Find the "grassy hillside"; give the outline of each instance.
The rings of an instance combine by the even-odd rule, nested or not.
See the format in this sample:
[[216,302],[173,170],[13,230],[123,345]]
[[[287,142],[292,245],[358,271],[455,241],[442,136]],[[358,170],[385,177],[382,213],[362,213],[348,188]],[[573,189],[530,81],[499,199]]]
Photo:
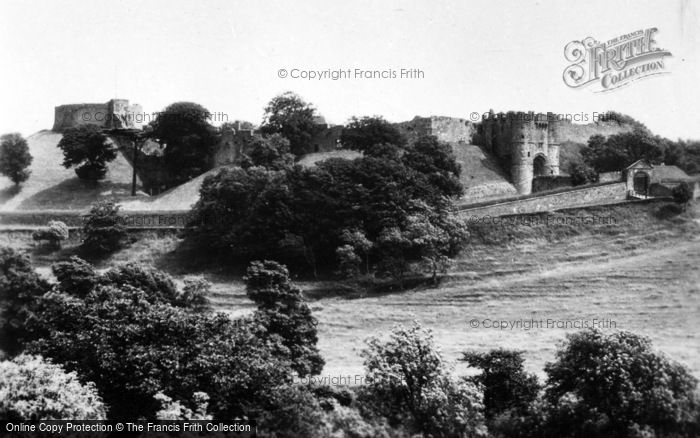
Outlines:
[[[696,376],[700,377],[700,276],[700,208],[697,204],[680,216],[658,202],[580,209],[546,215],[532,215],[518,222],[471,225],[472,242],[437,288],[421,288],[399,293],[370,295],[352,299],[326,293],[340,288],[335,284],[296,280],[309,297],[325,297],[312,300],[312,309],[319,320],[320,348],[327,362],[326,373],[353,375],[362,368],[359,353],[367,336],[387,330],[394,324],[418,320],[434,329],[437,341],[449,359],[456,360],[464,349],[485,350],[499,346],[524,350],[530,371],[541,373],[543,364],[552,359],[556,344],[576,328],[544,328],[505,330],[483,327],[483,319],[511,321],[532,320],[591,321],[595,318],[614,321],[617,329],[631,330],[650,336],[656,347],[688,365]],[[192,272],[187,266],[198,261],[178,247],[181,242],[177,235],[166,233],[145,233],[129,247],[100,262],[100,267],[131,261],[153,264],[173,274],[179,281]],[[235,316],[250,312],[254,307],[247,297],[240,276],[224,271],[198,272],[213,283],[211,299],[216,308]],[[42,273],[47,274],[52,261],[66,258],[76,251],[70,244],[59,253],[49,253],[35,246],[30,237],[0,233],[0,243],[28,249]],[[478,326],[469,325],[476,318]]]
[[452,143],[451,145],[457,160],[461,167],[460,179],[465,189],[465,193],[463,199],[469,201],[478,201],[515,195],[518,192],[510,182],[504,171],[494,158],[484,152],[479,146],[461,143]]
[[[84,209],[100,199],[113,199],[118,200],[130,198],[132,167],[120,152],[116,159],[108,164],[108,171],[105,179],[96,183],[80,180],[72,169],[67,169],[62,166],[63,156],[62,152],[57,146],[63,135],[50,131],[41,131],[27,138],[30,153],[34,159],[30,167],[31,175],[17,190],[9,179],[0,176],[0,211],[44,209],[60,209],[77,210]],[[144,193],[139,197],[146,197]]]

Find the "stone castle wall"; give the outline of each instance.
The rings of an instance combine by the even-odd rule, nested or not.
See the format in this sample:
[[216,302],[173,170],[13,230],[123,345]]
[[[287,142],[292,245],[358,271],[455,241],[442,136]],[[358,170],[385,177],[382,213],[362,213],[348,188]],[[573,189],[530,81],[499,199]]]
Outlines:
[[62,105],[55,107],[55,113],[54,124],[52,130],[58,132],[62,132],[69,128],[87,125],[94,125],[105,129],[126,128],[130,128],[141,129],[143,120],[143,112],[142,107],[138,104],[130,105],[128,100],[122,99],[114,99],[104,103],[90,103]]
[[576,188],[549,194],[534,195],[524,199],[505,200],[501,202],[494,202],[489,204],[472,207],[466,206],[459,210],[460,215],[472,221],[480,220],[485,217],[494,217],[507,215],[553,211],[569,208],[619,203],[627,200],[627,184],[623,182],[616,182]]
[[395,125],[406,137],[409,142],[413,141],[423,135],[434,135],[441,141],[452,143],[454,142],[471,143],[473,137],[476,132],[476,126],[471,122],[465,119],[440,116],[422,117],[416,116],[412,120],[395,124]]

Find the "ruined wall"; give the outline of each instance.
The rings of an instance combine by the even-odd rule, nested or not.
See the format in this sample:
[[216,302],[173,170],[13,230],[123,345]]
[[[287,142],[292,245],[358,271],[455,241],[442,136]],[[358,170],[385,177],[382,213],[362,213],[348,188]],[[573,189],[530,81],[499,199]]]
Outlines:
[[343,129],[342,125],[333,126],[327,125],[311,139],[312,151],[315,152],[329,152],[334,151],[340,148],[340,140]]
[[55,113],[54,124],[52,130],[58,132],[62,132],[69,128],[86,125],[94,125],[105,129],[122,128],[130,128],[141,129],[143,112],[142,107],[137,104],[130,105],[128,100],[124,99],[114,99],[104,103],[90,103],[62,105],[55,107]]
[[253,132],[252,130],[244,130],[224,129],[221,134],[221,138],[219,142],[215,147],[213,155],[213,167],[216,167],[224,165],[231,165],[235,163],[242,154],[246,146],[252,138]]
[[411,120],[406,122],[396,123],[395,125],[406,137],[409,142],[415,141],[419,137],[425,135],[435,135],[440,141],[449,142],[456,142],[471,143],[473,137],[476,132],[476,126],[471,122],[465,119],[451,117],[439,116],[421,117],[417,116]]

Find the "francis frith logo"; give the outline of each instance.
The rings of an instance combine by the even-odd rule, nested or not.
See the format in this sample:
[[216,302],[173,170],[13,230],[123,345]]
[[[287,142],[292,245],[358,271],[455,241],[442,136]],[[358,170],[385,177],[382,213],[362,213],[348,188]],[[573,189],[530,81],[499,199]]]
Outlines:
[[565,84],[572,88],[581,88],[587,86],[595,92],[603,92],[615,90],[637,80],[654,75],[668,73],[664,60],[665,56],[671,56],[671,52],[658,47],[654,38],[658,28],[649,28],[622,35],[604,42],[600,42],[591,37],[580,40],[572,41],[565,46],[565,56],[567,61],[572,63],[564,70],[563,77]]

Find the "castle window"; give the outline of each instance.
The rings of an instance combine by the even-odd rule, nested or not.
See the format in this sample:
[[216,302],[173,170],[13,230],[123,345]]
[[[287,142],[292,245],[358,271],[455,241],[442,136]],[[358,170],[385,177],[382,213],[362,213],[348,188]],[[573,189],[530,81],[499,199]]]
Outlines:
[[527,152],[527,157],[530,157],[531,153],[529,152]]

